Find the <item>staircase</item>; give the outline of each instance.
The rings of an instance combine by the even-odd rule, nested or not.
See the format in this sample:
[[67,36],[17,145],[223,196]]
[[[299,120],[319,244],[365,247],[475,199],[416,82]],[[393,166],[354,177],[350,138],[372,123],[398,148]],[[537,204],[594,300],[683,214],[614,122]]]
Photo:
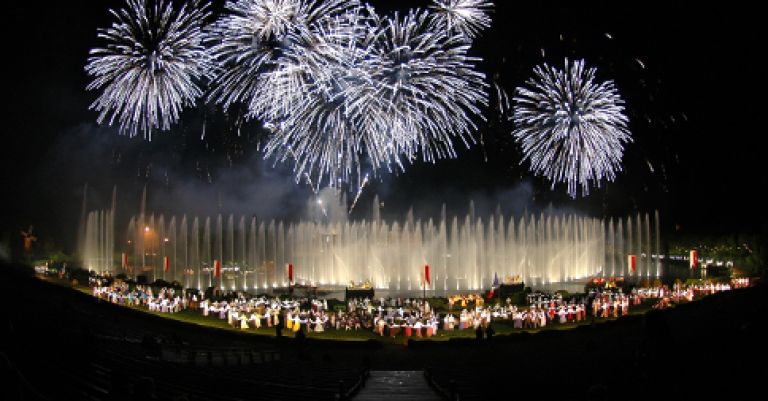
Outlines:
[[425,379],[423,371],[371,371],[365,387],[354,397],[354,401],[441,401],[442,399],[434,392]]

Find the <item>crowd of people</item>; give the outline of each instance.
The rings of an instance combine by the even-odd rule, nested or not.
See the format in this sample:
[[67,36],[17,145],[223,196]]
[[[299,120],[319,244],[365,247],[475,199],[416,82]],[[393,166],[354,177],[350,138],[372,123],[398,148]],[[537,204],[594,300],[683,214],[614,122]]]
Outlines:
[[453,310],[454,306],[458,305],[462,308],[466,308],[471,302],[478,306],[482,307],[484,305],[484,301],[483,297],[477,294],[458,294],[447,297],[448,303],[448,309]]
[[182,310],[187,309],[190,299],[177,293],[173,288],[161,288],[156,297],[151,286],[137,285],[132,288],[126,283],[122,282],[117,282],[106,285],[103,279],[97,278],[93,278],[90,283],[93,296],[99,299],[107,301],[116,304],[128,306],[143,306],[147,307],[149,311],[153,311],[167,313],[176,313]]
[[730,290],[731,284],[712,283],[689,285],[676,284],[671,288],[664,286],[633,288],[630,293],[623,293],[621,288],[591,289],[587,294],[565,298],[559,293],[552,294],[536,292],[527,295],[527,305],[514,305],[510,299],[498,300],[492,304],[476,294],[456,295],[447,298],[447,310],[436,311],[427,300],[406,298],[352,299],[329,310],[328,300],[304,298],[288,299],[264,296],[255,297],[243,292],[230,293],[225,299],[207,299],[201,291],[182,291],[171,288],[154,289],[150,286],[138,285],[131,286],[124,282],[108,280],[96,277],[91,279],[92,294],[96,298],[121,305],[146,307],[150,311],[164,313],[177,313],[188,309],[197,311],[203,316],[226,320],[231,327],[244,330],[268,328],[275,328],[279,334],[281,330],[313,332],[364,330],[371,331],[381,336],[429,337],[437,334],[439,330],[449,332],[457,330],[486,330],[493,321],[509,321],[514,329],[537,329],[553,324],[579,323],[591,316],[595,318],[616,318],[629,314],[630,309],[651,301],[654,308],[664,308],[680,302],[692,301],[695,297]]
[[730,290],[735,287],[739,288],[745,282],[740,279],[734,279],[734,286],[729,283],[704,283],[690,284],[686,285],[679,283],[674,284],[671,289],[665,286],[649,288],[644,288],[638,291],[641,298],[653,298],[657,300],[653,307],[655,309],[664,309],[682,302],[691,302],[696,298]]

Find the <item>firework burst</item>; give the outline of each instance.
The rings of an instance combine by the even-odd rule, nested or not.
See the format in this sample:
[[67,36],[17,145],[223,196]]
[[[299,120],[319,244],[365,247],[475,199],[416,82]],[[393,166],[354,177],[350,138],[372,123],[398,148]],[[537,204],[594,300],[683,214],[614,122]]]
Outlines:
[[300,54],[289,54],[287,58],[304,67],[311,83],[303,86],[303,99],[286,112],[267,147],[267,155],[285,155],[284,149],[290,149],[296,162],[295,171],[298,178],[309,170],[318,185],[325,181],[334,186],[355,176],[361,184],[361,163],[364,159],[374,174],[380,169],[403,169],[402,160],[412,161],[419,155],[426,161],[454,157],[453,140],[457,139],[469,146],[476,121],[483,118],[479,105],[487,104],[485,76],[474,69],[475,59],[466,55],[470,45],[461,34],[431,29],[429,13],[414,11],[402,17],[382,18],[369,8],[362,7],[334,19],[327,19],[314,26],[319,33],[311,50]]
[[121,133],[135,136],[140,132],[150,141],[154,129],[166,130],[178,120],[183,107],[190,105],[203,94],[200,81],[208,76],[211,64],[208,51],[203,42],[202,23],[208,15],[207,6],[193,0],[175,11],[170,1],[160,0],[127,0],[127,7],[117,11],[111,10],[116,20],[110,28],[99,30],[98,37],[106,41],[106,46],[91,50],[85,70],[93,79],[86,89],[102,91],[90,108],[99,112],[98,122],[112,125],[117,119]]
[[490,13],[493,9],[493,2],[484,0],[433,0],[433,4],[429,7],[433,10],[434,20],[438,27],[442,29],[459,33],[468,39],[472,39],[479,35],[480,31],[490,26],[491,22]]
[[372,50],[374,66],[370,99],[375,105],[376,120],[400,153],[411,160],[418,152],[425,161],[455,157],[452,139],[457,138],[467,146],[473,141],[472,132],[476,130],[475,121],[484,119],[479,106],[487,106],[487,86],[484,75],[476,70],[474,65],[479,59],[467,56],[469,45],[462,35],[440,30],[431,30],[429,13],[415,11],[401,17],[397,14],[387,22],[383,34],[379,36]]
[[[377,168],[389,155],[382,155],[377,146],[382,140],[383,133],[375,129],[369,124],[371,112],[370,103],[361,89],[370,79],[370,50],[371,35],[375,35],[378,18],[369,8],[358,7],[342,14],[324,19],[313,26],[315,31],[314,40],[311,46],[298,46],[286,53],[284,64],[298,66],[303,70],[303,81],[300,99],[289,108],[274,109],[277,103],[263,97],[265,108],[272,108],[274,112],[264,114],[277,120],[268,124],[275,129],[265,148],[267,157],[275,156],[278,161],[293,159],[296,178],[308,177],[319,186],[326,183],[330,186],[337,186],[353,177],[360,178],[361,159],[368,155],[367,161]],[[286,98],[294,91],[286,91],[277,96]]]
[[287,55],[310,51],[317,40],[317,33],[313,25],[332,15],[337,15],[356,5],[356,1],[332,0],[323,2],[304,0],[238,0],[226,2],[225,12],[212,26],[208,36],[212,54],[218,67],[209,99],[221,104],[226,111],[236,102],[247,105],[248,117],[272,120],[288,113],[303,99],[302,94],[311,77],[306,65],[297,62]]
[[559,182],[567,183],[569,195],[575,198],[580,184],[583,195],[588,195],[591,183],[599,187],[602,178],[612,181],[620,170],[624,144],[632,141],[627,125],[628,120],[624,112],[624,103],[612,81],[600,83],[595,82],[596,68],[586,68],[583,59],[571,63],[566,58],[564,70],[560,70],[545,64],[534,68],[535,77],[527,81],[528,86],[518,87],[514,98],[515,104],[512,118],[515,126],[513,136],[522,146],[525,160],[530,160],[532,171],[551,180],[553,186]]
[[100,88],[110,83],[95,105],[105,118],[117,116],[127,131],[151,133],[153,127],[167,128],[178,119],[181,108],[203,94],[196,81],[206,77],[211,88],[206,100],[220,104],[226,114],[236,104],[245,108],[245,114],[236,118],[259,119],[272,132],[265,146],[265,154],[278,162],[292,161],[297,181],[306,180],[316,190],[325,185],[338,187],[356,176],[358,187],[364,187],[368,179],[363,170],[375,176],[379,169],[403,169],[403,161],[412,161],[419,157],[426,161],[455,157],[453,141],[471,145],[477,122],[483,119],[481,107],[488,106],[486,76],[475,69],[479,59],[468,56],[472,36],[491,22],[485,13],[490,2],[468,1],[437,1],[434,11],[414,10],[403,16],[380,17],[373,8],[353,0],[228,0],[220,17],[204,31],[200,22],[209,16],[205,7],[199,7],[199,0],[176,11],[164,0],[128,0],[129,8],[115,14],[119,22],[101,35],[113,42],[105,49],[95,49],[86,69],[97,78],[88,88]]

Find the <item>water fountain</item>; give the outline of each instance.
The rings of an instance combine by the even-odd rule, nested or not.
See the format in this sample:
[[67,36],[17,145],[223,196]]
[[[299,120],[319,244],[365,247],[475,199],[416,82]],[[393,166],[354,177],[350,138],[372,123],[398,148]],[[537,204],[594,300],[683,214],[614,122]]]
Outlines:
[[[476,216],[473,204],[464,216],[447,216],[444,207],[438,220],[415,218],[411,210],[401,221],[386,221],[381,218],[378,197],[374,200],[372,220],[348,221],[343,208],[326,199],[316,201],[315,218],[291,223],[230,214],[193,217],[189,228],[187,216],[165,216],[145,212],[145,193],[140,213],[130,218],[124,241],[116,249],[130,256],[128,266],[120,266],[115,257],[114,209],[89,212],[86,226],[84,261],[89,268],[100,271],[122,272],[130,276],[145,275],[151,280],[176,281],[187,287],[215,287],[261,291],[287,286],[287,264],[293,264],[296,283],[339,288],[353,282],[369,281],[375,288],[404,292],[421,290],[424,264],[430,264],[432,280],[427,289],[437,294],[487,289],[496,274],[501,279],[518,276],[528,285],[535,287],[580,280],[597,275],[641,278],[660,276],[659,249],[659,217],[656,211],[652,232],[650,215],[646,213],[615,220],[605,220],[573,214],[549,214],[506,216],[499,211],[485,217]],[[637,255],[637,266],[634,271],[628,266],[627,254]],[[221,276],[214,275],[215,260],[221,262]],[[167,257],[169,268],[163,265]]]
[[87,211],[85,199],[87,192],[87,185],[84,190],[83,214],[81,223],[78,248],[81,256],[84,267],[92,271],[109,271],[114,269],[114,258],[115,246],[114,229],[116,202],[116,188],[113,188],[111,208],[105,209]]

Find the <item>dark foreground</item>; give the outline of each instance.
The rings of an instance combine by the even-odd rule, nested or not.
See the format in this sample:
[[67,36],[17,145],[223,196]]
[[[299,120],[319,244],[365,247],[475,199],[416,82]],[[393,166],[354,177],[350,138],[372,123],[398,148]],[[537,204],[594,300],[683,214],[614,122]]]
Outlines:
[[671,309],[570,330],[500,336],[478,343],[473,340],[411,343],[408,347],[374,342],[344,342],[266,338],[189,325],[97,301],[85,294],[35,279],[28,270],[4,265],[0,266],[0,291],[3,295],[1,360],[7,383],[2,395],[5,400],[262,400],[331,400],[355,395],[356,385],[367,370],[426,370],[445,395],[457,393],[461,400],[507,399],[628,400],[733,397],[762,398],[766,373],[766,335],[761,324],[768,316],[765,286],[723,293]]

